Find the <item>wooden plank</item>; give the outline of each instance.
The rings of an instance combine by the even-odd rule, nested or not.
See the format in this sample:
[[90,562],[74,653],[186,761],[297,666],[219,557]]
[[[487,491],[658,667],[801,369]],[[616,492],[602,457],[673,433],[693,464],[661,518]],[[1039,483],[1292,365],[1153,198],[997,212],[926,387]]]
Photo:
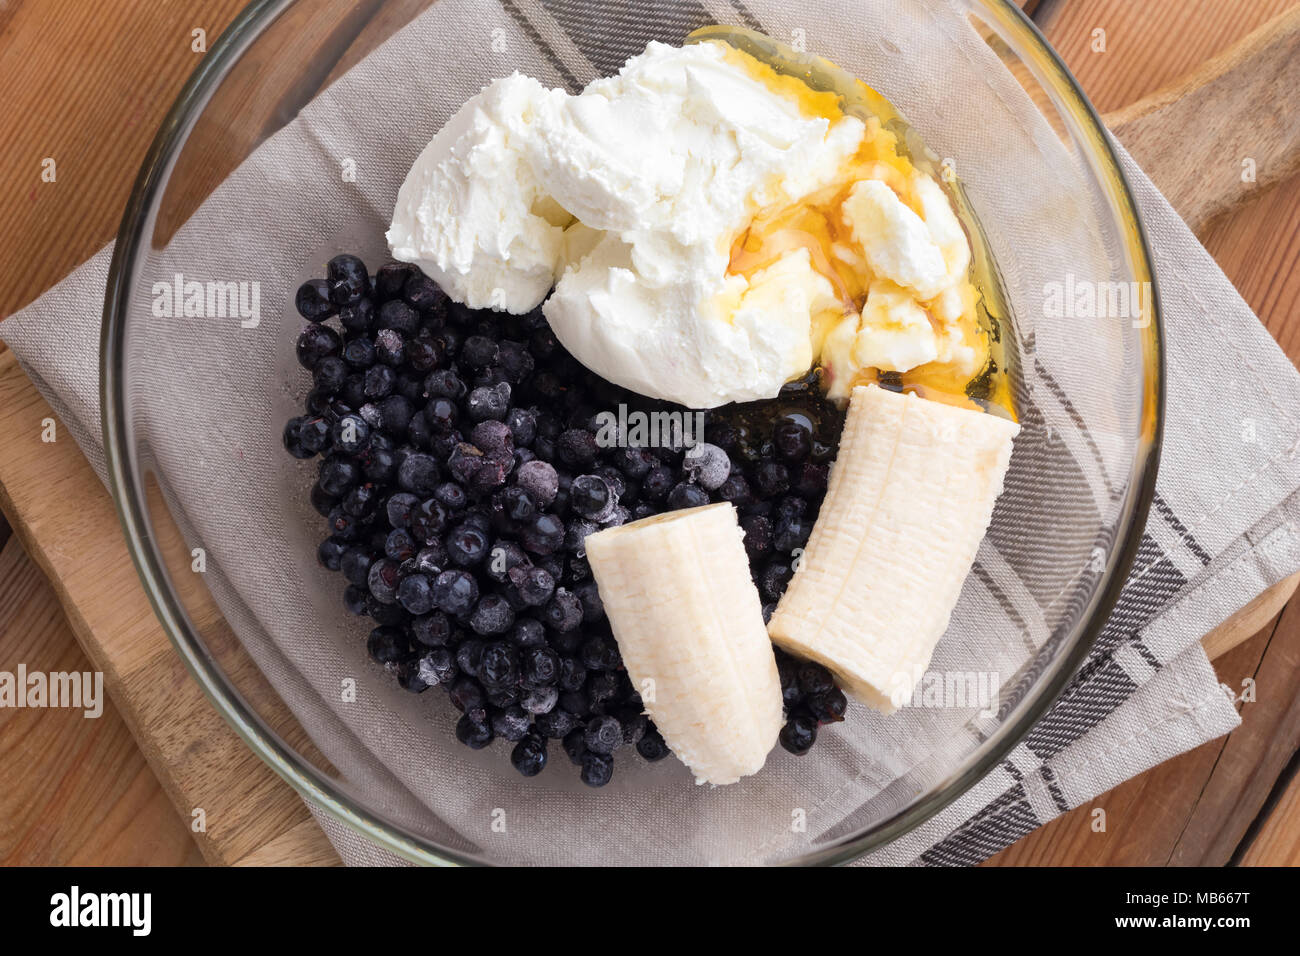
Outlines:
[[[0,865],[94,864],[109,861],[123,865],[193,865],[203,860],[185,822],[171,805],[112,701],[103,701],[102,715],[88,719],[81,710],[61,708],[0,708]],[[15,675],[21,663],[29,673],[90,672],[92,666],[78,647],[51,587],[14,538],[0,550],[0,670]]]
[[[6,453],[0,466],[0,504],[8,514],[23,517],[13,525],[32,557],[50,579],[78,639],[95,668],[103,671],[106,687],[177,810],[188,820],[194,808],[203,808],[207,829],[195,837],[208,862],[232,863],[303,824],[316,825],[298,796],[250,751],[209,704],[164,636],[126,553],[109,497],[66,432],[52,444],[40,440],[40,422],[54,412],[14,371],[13,354],[0,354],[0,429],[7,429]],[[316,839],[303,861],[328,858],[333,851],[317,827]]]

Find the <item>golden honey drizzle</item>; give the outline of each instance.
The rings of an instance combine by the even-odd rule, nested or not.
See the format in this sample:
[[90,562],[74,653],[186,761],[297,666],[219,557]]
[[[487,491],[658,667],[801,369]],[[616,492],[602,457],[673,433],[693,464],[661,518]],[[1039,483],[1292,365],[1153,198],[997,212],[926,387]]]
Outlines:
[[[727,45],[726,57],[777,94],[795,101],[806,115],[821,116],[833,123],[847,114],[862,118],[867,131],[857,152],[846,162],[835,185],[797,200],[757,210],[746,228],[731,243],[728,273],[750,278],[794,249],[806,248],[813,268],[833,285],[845,312],[817,317],[813,331],[814,352],[819,354],[826,332],[848,312],[862,310],[873,275],[863,262],[845,261],[834,249],[854,247],[850,228],[842,219],[841,206],[854,185],[863,178],[884,181],[918,216],[923,211],[911,183],[917,170],[943,184],[972,245],[972,265],[968,273],[975,304],[956,321],[966,343],[987,358],[973,377],[955,363],[931,362],[901,373],[903,389],[940,402],[986,409],[1016,418],[999,323],[1005,321],[1004,299],[988,251],[963,195],[947,176],[939,175],[933,157],[916,155],[915,144],[901,144],[897,130],[908,130],[901,117],[881,94],[826,61],[802,55],[765,36],[741,28],[713,27],[694,32],[687,42],[721,41]],[[883,380],[896,384],[901,375],[866,368],[855,377],[854,385]],[[930,315],[938,333],[944,325]]]

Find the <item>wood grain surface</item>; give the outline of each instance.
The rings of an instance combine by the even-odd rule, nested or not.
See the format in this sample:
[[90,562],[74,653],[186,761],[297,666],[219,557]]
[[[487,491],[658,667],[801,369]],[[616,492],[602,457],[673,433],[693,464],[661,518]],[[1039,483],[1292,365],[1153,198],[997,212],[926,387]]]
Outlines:
[[[295,795],[251,754],[210,708],[169,649],[126,558],[107,495],[68,439],[47,446],[36,437],[48,409],[7,354],[0,354],[0,430],[10,437],[0,458],[0,501],[35,562],[50,575],[70,622],[45,614],[4,617],[32,563],[0,552],[0,670],[19,660],[67,660],[59,669],[76,669],[68,624],[105,674],[121,713],[116,725],[101,717],[88,744],[81,726],[64,729],[68,742],[43,748],[58,759],[45,774],[64,773],[67,801],[7,796],[21,791],[12,760],[0,768],[0,860],[31,862],[190,862],[183,848],[191,808],[208,807],[209,828],[196,844],[210,863],[337,863],[336,856]],[[228,0],[160,4],[146,0],[116,0],[94,5],[65,0],[12,0],[0,6],[0,70],[7,106],[0,114],[0,167],[11,187],[0,192],[0,317],[21,307],[112,238],[137,167],[163,114],[200,55],[191,50],[192,30],[203,27],[209,45],[242,4]],[[1296,747],[1300,613],[1295,602],[1215,663],[1221,678],[1233,686],[1252,676],[1258,685],[1255,703],[1242,703],[1243,728],[1128,782],[1098,800],[1114,823],[1107,834],[1092,834],[1087,806],[1054,822],[993,859],[993,863],[1277,862],[1296,859],[1300,794],[1282,777]],[[1120,110],[1155,94],[1143,107],[1118,116],[1128,123],[1180,99],[1161,92],[1296,4],[1294,0],[1149,0],[1039,0],[1033,14],[1101,111]],[[1293,359],[1300,357],[1300,194],[1296,178],[1265,163],[1259,180],[1217,221],[1193,214],[1207,246]],[[321,2],[301,25],[304,43],[321,50],[348,50],[349,63],[388,34],[394,22],[390,8],[377,15],[374,3]],[[116,792],[102,774],[68,775],[97,746],[104,749],[95,759],[147,759],[163,788],[144,779]],[[230,93],[232,108],[261,110],[268,123],[294,103],[265,101],[256,82]],[[18,750],[23,732],[0,712],[0,756]],[[86,806],[114,806],[112,823],[87,823]],[[211,177],[218,182],[230,163],[213,142]],[[41,182],[43,159],[57,160],[57,182]],[[1274,155],[1275,145],[1242,143],[1256,157]],[[127,727],[142,741],[144,758],[126,746]],[[1096,29],[1105,29],[1106,51],[1096,52]],[[1190,206],[1205,195],[1192,191],[1182,200]]]

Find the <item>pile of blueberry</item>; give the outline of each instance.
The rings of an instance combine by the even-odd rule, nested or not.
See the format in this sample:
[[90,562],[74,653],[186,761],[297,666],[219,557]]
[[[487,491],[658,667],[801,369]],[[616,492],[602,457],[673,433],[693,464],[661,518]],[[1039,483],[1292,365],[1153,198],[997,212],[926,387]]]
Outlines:
[[[539,310],[520,316],[468,309],[450,301],[435,283],[412,265],[388,262],[371,275],[359,257],[339,254],[328,263],[326,279],[309,279],[296,292],[296,309],[309,322],[297,340],[297,359],[313,376],[305,412],[285,424],[283,444],[296,459],[322,458],[310,501],[329,526],[318,560],[347,579],[343,604],[353,613],[374,619],[366,649],[412,693],[441,685],[461,714],[455,732],[461,743],[478,750],[498,737],[513,743],[511,762],[526,777],[542,771],[555,738],[592,787],[610,781],[615,750],[630,746],[651,762],[669,753],[623,667],[582,543],[595,530],[669,510],[728,500],[737,506],[751,564],[768,616],[785,589],[823,497],[839,422],[819,436],[815,408],[802,414],[800,403],[818,401],[814,379],[794,384],[775,406],[796,410],[767,420],[745,405],[707,415],[706,442],[647,448],[602,446],[596,415],[623,405],[648,412],[674,409],[623,390],[587,371],[558,343]],[[794,754],[811,748],[820,723],[842,720],[846,702],[824,668],[778,654],[787,718],[780,742]]]

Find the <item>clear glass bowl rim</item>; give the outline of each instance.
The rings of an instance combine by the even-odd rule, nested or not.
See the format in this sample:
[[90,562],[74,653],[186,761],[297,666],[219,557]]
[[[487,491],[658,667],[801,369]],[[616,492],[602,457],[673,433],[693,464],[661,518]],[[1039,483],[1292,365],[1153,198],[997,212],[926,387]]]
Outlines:
[[[253,0],[238,14],[194,71],[163,121],[142,164],[123,215],[109,269],[101,330],[100,394],[102,435],[110,487],[129,551],[149,600],[172,644],[214,707],[252,750],[305,799],[359,833],[411,862],[436,865],[474,865],[483,862],[440,846],[364,807],[276,735],[239,693],[206,650],[169,578],[166,562],[154,544],[128,416],[124,356],[133,274],[148,245],[148,231],[174,163],[209,98],[252,43],[295,0]],[[1113,184],[1112,199],[1137,281],[1151,282],[1153,320],[1143,334],[1145,378],[1136,455],[1119,523],[1120,536],[1087,610],[1012,718],[986,739],[968,767],[905,809],[853,836],[789,862],[802,866],[846,863],[884,845],[917,826],[955,800],[1002,760],[1055,700],[1088,653],[1109,616],[1135,558],[1155,488],[1165,412],[1165,369],[1160,301],[1145,231],[1129,184],[1098,114],[1068,69],[1029,18],[1010,0],[978,0],[989,14],[1022,43],[1016,53],[1033,57],[1061,106],[1071,112],[1087,135],[1083,140],[1099,170]]]

